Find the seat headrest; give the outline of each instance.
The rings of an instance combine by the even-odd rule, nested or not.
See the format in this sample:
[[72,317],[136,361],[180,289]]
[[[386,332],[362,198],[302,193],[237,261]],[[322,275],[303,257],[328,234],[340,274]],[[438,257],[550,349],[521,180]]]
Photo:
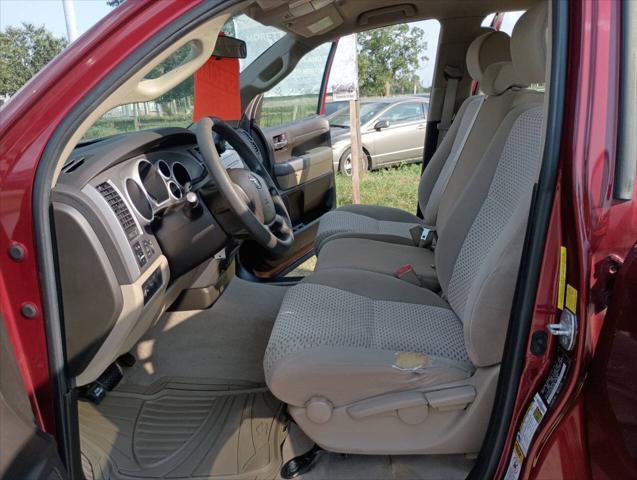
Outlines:
[[546,0],[528,10],[518,21],[513,30],[511,40],[511,55],[514,69],[517,79],[528,84],[535,83],[543,83],[545,80],[547,52],[548,6]]
[[486,70],[491,64],[499,62],[510,61],[511,57],[510,37],[506,33],[498,31],[491,31],[477,37],[470,45],[467,51],[466,58],[467,69],[470,76],[475,80],[480,82]]
[[500,95],[508,90],[512,88],[527,88],[529,84],[518,79],[513,67],[512,62],[499,62],[490,65],[486,70],[480,83],[480,89],[486,96]]

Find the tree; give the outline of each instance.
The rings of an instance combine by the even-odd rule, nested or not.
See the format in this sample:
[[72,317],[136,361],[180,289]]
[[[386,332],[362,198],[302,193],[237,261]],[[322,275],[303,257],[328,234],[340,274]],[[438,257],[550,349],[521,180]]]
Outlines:
[[393,90],[398,93],[413,93],[415,85],[418,90],[422,88],[420,81],[416,73],[421,59],[418,55],[425,50],[425,43],[423,39],[423,29],[416,27],[410,28],[406,23],[377,29],[357,34],[358,50],[359,86],[362,96],[389,96]]
[[126,0],[106,0],[107,5],[112,7],[116,7],[123,3]]
[[42,26],[37,28],[33,24],[23,23],[21,27],[8,27],[4,32],[0,32],[0,95],[11,96],[67,46],[66,38],[56,37]]
[[[185,63],[195,54],[193,44],[189,42],[177,50],[147,74],[146,78],[157,78]],[[173,107],[176,103],[185,99],[194,97],[194,78],[191,76],[167,92],[156,100],[165,109],[172,114],[176,113]]]

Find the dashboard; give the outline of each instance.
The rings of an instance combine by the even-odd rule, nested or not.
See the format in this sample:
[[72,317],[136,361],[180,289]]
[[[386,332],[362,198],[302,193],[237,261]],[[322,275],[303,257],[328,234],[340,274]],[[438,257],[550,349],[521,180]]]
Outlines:
[[[153,323],[206,268],[212,268],[220,278],[227,267],[233,240],[220,225],[202,197],[215,190],[197,146],[195,135],[187,129],[172,128],[126,134],[79,146],[63,166],[53,193],[53,215],[58,257],[69,371],[78,386],[93,382],[119,356],[130,350]],[[229,168],[244,167],[243,162],[234,151],[226,151],[221,158]]]

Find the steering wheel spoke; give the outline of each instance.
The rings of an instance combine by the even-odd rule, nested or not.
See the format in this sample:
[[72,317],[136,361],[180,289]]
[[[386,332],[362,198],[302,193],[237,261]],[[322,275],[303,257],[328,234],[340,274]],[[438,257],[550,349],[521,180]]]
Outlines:
[[253,240],[274,255],[282,255],[294,243],[294,236],[288,211],[273,182],[267,173],[262,176],[253,170],[243,169],[226,169],[219,157],[213,137],[213,132],[231,145],[247,165],[259,165],[259,159],[243,137],[222,120],[215,117],[203,117],[197,124],[197,140],[205,165],[231,209]]

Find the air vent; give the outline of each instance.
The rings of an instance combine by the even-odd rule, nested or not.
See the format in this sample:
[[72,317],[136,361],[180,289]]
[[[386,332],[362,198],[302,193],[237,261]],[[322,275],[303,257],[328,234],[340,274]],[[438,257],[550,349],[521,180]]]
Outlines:
[[139,234],[136,224],[129,209],[117,191],[108,183],[105,182],[97,186],[97,189],[106,200],[111,208],[115,213],[129,240],[130,241],[137,237]]
[[74,171],[78,168],[84,163],[85,159],[84,157],[78,157],[80,158],[76,158],[72,159],[63,166],[62,171],[62,172],[66,174],[70,173]]
[[197,146],[196,146],[190,150],[197,159],[197,160],[201,161],[201,155],[200,148]]

